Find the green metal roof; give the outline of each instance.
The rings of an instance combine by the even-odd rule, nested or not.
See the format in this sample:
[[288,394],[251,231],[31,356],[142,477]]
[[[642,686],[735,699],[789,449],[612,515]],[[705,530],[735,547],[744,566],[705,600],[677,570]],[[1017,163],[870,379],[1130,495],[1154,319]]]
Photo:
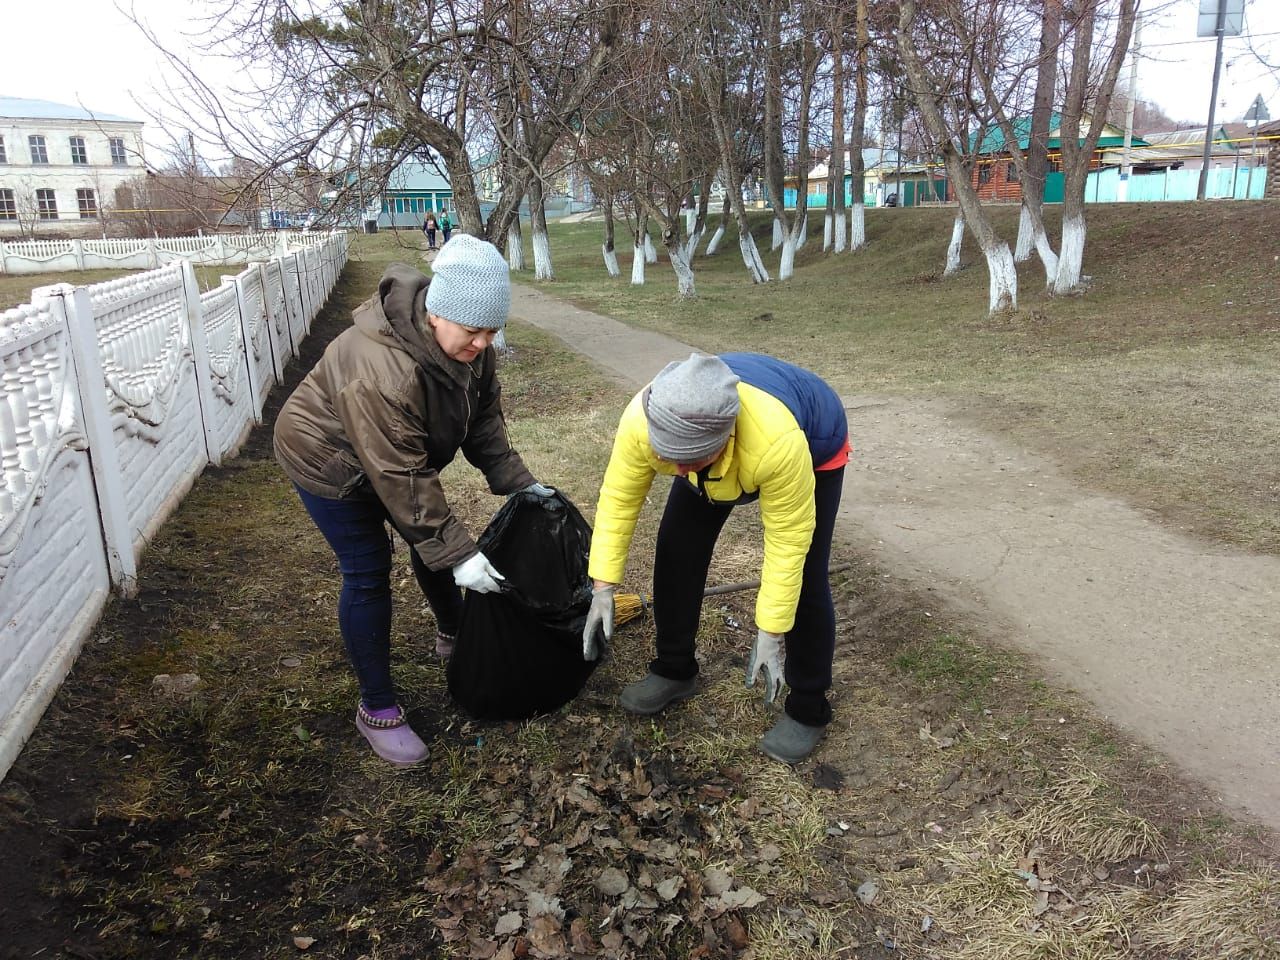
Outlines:
[[[1002,128],[997,126],[986,131],[977,152],[980,156],[1007,152],[1006,139]],[[1012,119],[1011,124],[1016,135],[1019,148],[1025,151],[1029,145],[1031,120],[1030,116],[1023,116]],[[1061,150],[1061,141],[1059,133],[1062,117],[1061,112],[1053,111],[1050,117],[1050,134],[1046,147],[1050,150]],[[1123,146],[1124,140],[1123,134],[1107,134],[1104,127],[1104,134],[1099,137],[1097,148]],[[1132,139],[1132,146],[1146,146],[1147,142],[1135,135]],[[969,145],[972,149],[976,134],[970,134]],[[1082,118],[1082,125],[1087,121]]]

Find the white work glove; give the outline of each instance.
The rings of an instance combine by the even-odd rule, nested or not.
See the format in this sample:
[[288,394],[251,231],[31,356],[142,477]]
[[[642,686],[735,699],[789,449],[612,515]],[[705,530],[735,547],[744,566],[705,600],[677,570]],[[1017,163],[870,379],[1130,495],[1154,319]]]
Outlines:
[[452,568],[455,582],[460,587],[480,593],[498,592],[500,588],[498,581],[505,579],[490,563],[483,553],[478,553]]
[[591,604],[587,616],[583,633],[583,655],[585,661],[595,661],[599,656],[599,644],[597,640],[597,631],[606,642],[610,641],[613,633],[615,588],[613,584],[593,589]]
[[758,635],[747,663],[745,685],[753,688],[760,673],[764,672],[764,699],[766,703],[773,703],[782,689],[784,682],[781,655],[783,635],[759,629]]
[[554,488],[549,487],[538,482],[535,482],[525,487],[521,488],[518,492],[523,493],[529,493],[546,498],[552,497],[555,493]]

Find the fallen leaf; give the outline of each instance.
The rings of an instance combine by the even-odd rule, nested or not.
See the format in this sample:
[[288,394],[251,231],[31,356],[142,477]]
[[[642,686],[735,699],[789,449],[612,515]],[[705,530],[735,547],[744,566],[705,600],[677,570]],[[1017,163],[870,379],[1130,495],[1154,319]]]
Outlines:
[[293,938],[293,942],[296,948],[303,951],[307,950],[316,942],[315,938],[306,936],[297,936]]
[[737,916],[730,916],[725,924],[725,937],[733,948],[737,950],[744,950],[749,944],[749,938],[745,926]]
[[743,909],[753,907],[763,902],[766,898],[750,887],[741,887],[735,890],[725,891],[719,898],[721,905],[726,909]]
[[508,936],[518,931],[523,927],[524,919],[520,913],[516,912],[508,912],[500,917],[497,922],[494,929],[495,936],[502,937]]
[[879,885],[873,880],[867,880],[858,887],[855,894],[859,901],[865,905],[871,905],[875,900],[879,892]]
[[656,892],[663,900],[668,901],[672,900],[684,886],[684,880],[682,876],[674,875],[658,883],[656,887]]
[[569,944],[571,952],[593,956],[598,953],[597,947],[590,933],[587,921],[581,917],[573,919],[570,927]]
[[184,866],[177,866],[172,869],[173,875],[181,879],[189,879],[193,874],[192,870]]
[[759,859],[765,862],[772,862],[777,860],[782,856],[782,852],[779,846],[774,843],[770,842],[765,844],[760,848],[759,855]]
[[705,892],[712,897],[718,897],[732,887],[732,878],[727,871],[716,867],[708,867],[703,872],[703,878],[705,882]]
[[625,892],[630,886],[630,882],[626,874],[618,868],[612,867],[606,867],[598,875],[595,882],[596,889],[604,896],[618,896]]
[[534,918],[530,924],[529,939],[533,947],[545,954],[555,957],[563,956],[565,952],[565,942],[561,930],[561,921],[552,914],[543,914]]

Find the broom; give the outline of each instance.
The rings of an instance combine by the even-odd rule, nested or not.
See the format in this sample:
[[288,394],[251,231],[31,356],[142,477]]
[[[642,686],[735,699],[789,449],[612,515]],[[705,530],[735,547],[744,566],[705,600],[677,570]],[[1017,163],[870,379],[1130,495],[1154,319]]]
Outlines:
[[[614,621],[615,626],[620,626],[641,616],[649,610],[650,600],[647,596],[640,594],[619,594],[615,596]],[[703,593],[704,598],[756,589],[761,585],[759,579],[732,583],[706,588]],[[829,574],[846,571],[852,567],[852,563],[840,563],[829,568]]]

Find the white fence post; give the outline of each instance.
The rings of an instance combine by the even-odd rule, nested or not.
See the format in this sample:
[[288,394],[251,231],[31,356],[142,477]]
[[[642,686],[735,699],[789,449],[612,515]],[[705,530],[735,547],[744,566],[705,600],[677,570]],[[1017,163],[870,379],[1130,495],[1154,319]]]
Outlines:
[[90,294],[87,287],[74,288],[68,283],[33,289],[32,300],[48,299],[59,312],[66,327],[74,369],[74,380],[79,396],[111,578],[122,596],[131,597],[137,593],[137,566],[128,519],[129,515],[118,453],[113,434],[111,415],[106,402],[105,376],[100,356]]
[[7,260],[7,253],[4,241],[0,239],[0,274],[5,274],[7,271],[6,258]]
[[215,399],[207,337],[203,321],[199,288],[192,262],[184,258],[181,262],[184,307],[191,342],[197,382],[197,390],[207,458],[215,466],[221,465],[221,452],[213,415]]
[[72,239],[72,253],[75,258],[76,264],[76,269],[82,271],[86,269],[83,242],[81,239]]
[[234,285],[236,292],[237,309],[240,320],[242,340],[248,371],[248,381],[255,424],[263,424],[263,401],[260,394],[260,384],[254,356],[254,343],[252,337],[252,331],[247,314],[242,283],[238,277],[224,275],[221,279],[223,283],[230,282]]
[[[277,383],[284,383],[284,371],[289,357],[280,356],[275,348],[276,340],[276,319],[271,298],[271,293],[266,264],[259,261],[256,265],[262,293],[264,314],[266,321],[268,337],[272,344],[273,361]],[[286,337],[290,357],[294,355],[292,337]],[[286,332],[288,327],[287,310],[285,310],[285,320]]]

